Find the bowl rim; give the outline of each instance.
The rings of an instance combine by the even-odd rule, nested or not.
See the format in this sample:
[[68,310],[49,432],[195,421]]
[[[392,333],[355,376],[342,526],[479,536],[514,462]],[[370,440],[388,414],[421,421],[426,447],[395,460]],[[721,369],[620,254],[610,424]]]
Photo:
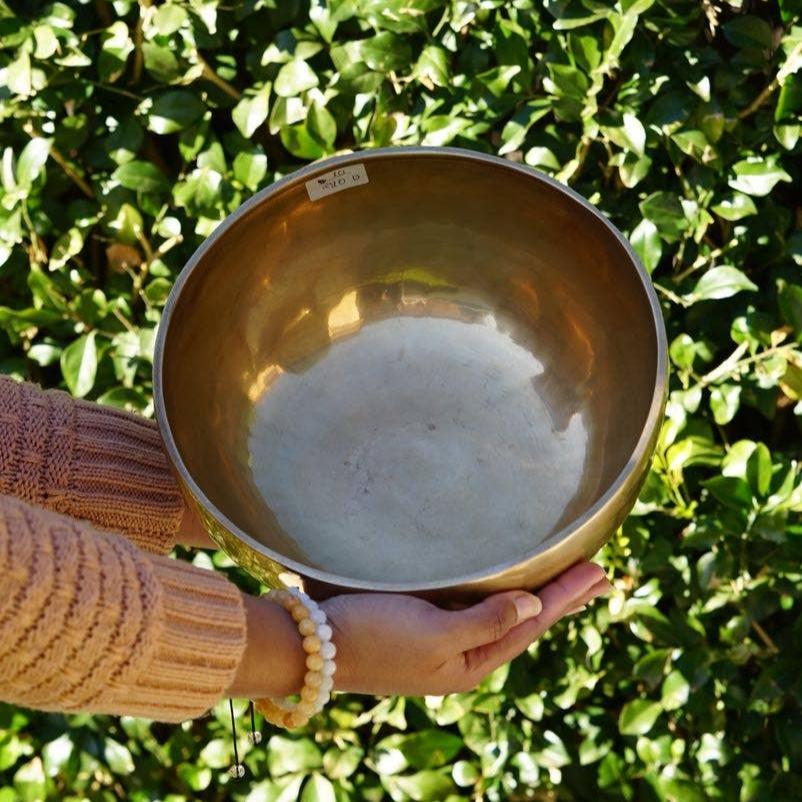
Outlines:
[[[651,454],[657,429],[662,419],[668,389],[668,351],[667,336],[658,298],[648,274],[630,243],[603,213],[576,191],[540,171],[495,155],[454,147],[437,147],[416,145],[378,148],[344,153],[303,166],[256,193],[225,218],[197,248],[177,277],[163,309],[156,336],[153,366],[153,389],[155,417],[169,457],[181,480],[206,512],[246,546],[291,572],[344,589],[386,592],[409,593],[444,590],[483,582],[566,545],[606,511],[613,500],[631,488],[636,470]],[[470,161],[490,167],[508,170],[544,184],[576,202],[604,226],[623,248],[635,269],[649,303],[656,341],[655,376],[651,402],[641,434],[622,469],[601,496],[581,514],[539,543],[530,551],[504,562],[458,577],[421,582],[410,581],[396,582],[376,581],[344,576],[313,567],[285,556],[257,540],[241,529],[210,500],[193,478],[182,458],[172,433],[164,397],[164,360],[167,336],[172,316],[185,286],[202,260],[222,236],[259,205],[288,188],[343,165],[387,158],[445,157]]]

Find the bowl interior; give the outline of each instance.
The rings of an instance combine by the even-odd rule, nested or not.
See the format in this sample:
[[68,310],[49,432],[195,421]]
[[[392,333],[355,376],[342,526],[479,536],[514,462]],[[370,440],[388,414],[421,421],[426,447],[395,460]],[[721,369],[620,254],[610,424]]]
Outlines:
[[593,505],[628,464],[647,418],[655,387],[658,345],[649,299],[634,263],[615,235],[587,208],[541,179],[499,164],[421,153],[364,159],[368,182],[311,201],[304,180],[288,183],[236,217],[208,244],[180,290],[167,326],[162,369],[165,416],[185,467],[210,502],[238,528],[282,556],[335,575],[367,581],[448,581],[522,558]]

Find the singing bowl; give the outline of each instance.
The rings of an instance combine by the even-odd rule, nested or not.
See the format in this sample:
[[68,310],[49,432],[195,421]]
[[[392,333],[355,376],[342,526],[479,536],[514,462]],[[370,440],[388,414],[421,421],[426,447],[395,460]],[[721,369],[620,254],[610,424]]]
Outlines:
[[198,249],[178,278],[164,310],[155,350],[155,408],[170,460],[214,541],[238,563],[270,586],[299,582],[319,595],[352,590],[391,591],[452,599],[512,588],[537,588],[573,563],[596,553],[630,511],[647,472],[666,397],[666,342],[660,309],[647,275],[624,238],[599,212],[574,192],[535,171],[500,158],[447,148],[389,148],[342,156],[303,168],[256,195],[228,217]]

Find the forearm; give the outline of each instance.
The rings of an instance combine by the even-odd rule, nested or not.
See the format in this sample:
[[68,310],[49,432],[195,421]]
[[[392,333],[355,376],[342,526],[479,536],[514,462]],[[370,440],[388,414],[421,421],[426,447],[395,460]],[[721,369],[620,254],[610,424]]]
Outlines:
[[[170,469],[156,424],[139,416],[72,398],[62,391],[40,389],[34,385],[0,377],[0,494],[12,495],[32,504],[88,521],[105,530],[123,533],[141,548],[158,553],[168,553],[185,528],[181,520],[191,521],[176,481]],[[199,540],[200,545],[208,546],[208,541]]]
[[303,685],[305,670],[305,656],[297,626],[288,612],[279,605],[267,600],[244,596],[247,623],[246,632],[246,646],[236,674],[228,692],[230,696],[256,699],[266,696],[282,697],[298,692]]
[[88,524],[32,507],[16,499],[0,496],[0,575],[4,579],[0,603],[0,700],[34,708],[67,712],[81,711],[142,716],[167,721],[179,721],[198,716],[222,698],[236,674],[245,650],[246,624],[242,593],[223,576],[170,558],[146,555],[123,538],[100,531]]

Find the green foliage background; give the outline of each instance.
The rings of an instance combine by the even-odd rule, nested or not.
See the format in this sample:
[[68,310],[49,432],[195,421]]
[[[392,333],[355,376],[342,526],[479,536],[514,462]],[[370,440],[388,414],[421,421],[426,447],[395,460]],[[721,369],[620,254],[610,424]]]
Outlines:
[[[425,700],[342,697],[304,733],[271,733],[265,749],[240,741],[250,779],[234,783],[225,772],[232,759],[223,704],[209,718],[177,728],[139,720],[47,715],[0,706],[0,802],[43,799],[376,800],[777,800],[802,800],[802,574],[802,474],[798,465],[802,383],[802,144],[802,1],[626,0],[479,0],[248,0],[0,2],[0,370],[150,415],[153,333],[171,283],[197,244],[249,195],[300,164],[341,150],[396,144],[452,145],[501,154],[555,175],[597,204],[632,239],[660,292],[671,344],[671,398],[653,469],[637,508],[603,555],[616,582],[613,597],[562,625],[513,665],[497,672],[475,693]],[[228,571],[246,587],[250,582],[221,555],[200,554],[195,561]]]

